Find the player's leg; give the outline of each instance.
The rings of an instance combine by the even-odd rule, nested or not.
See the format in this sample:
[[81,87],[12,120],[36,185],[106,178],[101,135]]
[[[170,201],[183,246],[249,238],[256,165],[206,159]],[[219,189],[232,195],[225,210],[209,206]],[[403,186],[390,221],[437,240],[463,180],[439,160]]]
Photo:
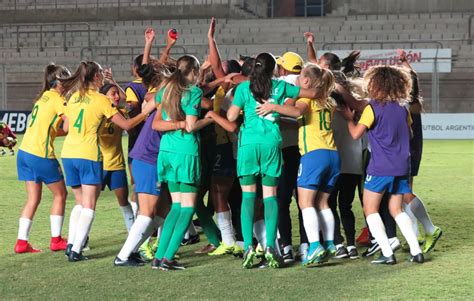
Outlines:
[[321,190],[317,192],[315,201],[317,209],[318,217],[323,235],[324,239],[324,245],[327,252],[326,254],[329,258],[329,256],[334,256],[336,252],[336,248],[334,242],[334,235],[335,221],[334,216],[328,202],[330,193]]
[[280,261],[280,257],[276,250],[277,247],[276,242],[278,226],[278,201],[276,196],[277,192],[277,188],[278,178],[266,176],[262,178],[262,189],[264,209],[264,217],[265,221],[266,233],[267,242],[265,250],[265,258],[267,262],[270,267],[277,268],[281,265]]
[[306,257],[302,259],[302,265],[308,265],[316,262],[320,263],[323,259],[325,254],[325,250],[320,241],[320,223],[316,209],[314,205],[316,197],[318,192],[316,189],[309,187],[298,187],[298,195],[299,205],[301,209],[303,222],[305,231],[308,239],[309,244],[308,253]]
[[242,191],[241,223],[242,227],[242,233],[244,241],[244,245],[243,266],[245,268],[251,268],[253,264],[253,259],[255,258],[256,254],[255,250],[253,246],[253,230],[255,209],[256,195],[256,176],[245,176],[240,178],[240,180]]
[[348,254],[351,259],[358,259],[358,254],[357,250],[355,246],[355,218],[354,214],[352,210],[352,204],[354,200],[356,187],[360,181],[361,176],[354,174],[345,174],[343,180],[344,178],[343,186],[339,196],[339,208],[341,215],[341,219],[347,241],[347,248]]
[[50,213],[51,236],[50,249],[54,251],[66,250],[67,246],[67,242],[61,236],[64,217],[65,207],[67,195],[67,191],[64,180],[60,180],[60,181],[49,184],[46,185],[53,195],[53,201]]
[[42,183],[37,183],[34,181],[25,181],[25,183],[27,194],[27,201],[23,208],[19,221],[19,228],[18,232],[17,241],[14,248],[15,253],[32,253],[41,252],[41,250],[36,249],[31,246],[28,242],[32,224],[32,221],[39,204],[41,200],[42,190]]
[[[366,188],[364,190],[363,200],[364,208],[364,213],[366,217],[366,221],[371,233],[380,247],[382,251],[382,255],[377,259],[371,262],[373,263],[382,264],[395,264],[396,260],[388,239],[383,221],[382,220],[379,213],[380,203],[382,199],[384,191],[378,192],[371,191]],[[375,181],[374,177],[368,176],[368,180],[371,182]],[[367,188],[367,180],[366,182],[366,186]]]

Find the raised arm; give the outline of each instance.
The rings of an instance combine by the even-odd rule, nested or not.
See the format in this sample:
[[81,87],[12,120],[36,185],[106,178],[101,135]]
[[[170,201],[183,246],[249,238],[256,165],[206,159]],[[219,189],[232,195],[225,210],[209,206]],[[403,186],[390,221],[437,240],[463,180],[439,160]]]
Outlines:
[[172,47],[176,44],[177,40],[172,38],[168,35],[167,38],[167,42],[166,46],[164,50],[160,55],[159,62],[162,64],[167,64],[170,58],[170,54]]
[[150,61],[150,56],[151,50],[155,37],[155,33],[153,29],[154,28],[148,27],[145,32],[145,41],[144,52],[143,56],[142,65],[145,65],[149,63]]
[[215,34],[215,29],[216,21],[214,17],[212,17],[211,20],[209,29],[208,33],[209,53],[209,58],[208,58],[211,64],[214,75],[218,78],[224,77],[226,75],[222,66],[222,62],[220,56],[216,43],[214,36]]
[[311,63],[318,64],[318,60],[316,54],[316,52],[314,46],[314,34],[311,32],[305,32],[304,35],[306,39],[307,43],[307,53],[308,59]]

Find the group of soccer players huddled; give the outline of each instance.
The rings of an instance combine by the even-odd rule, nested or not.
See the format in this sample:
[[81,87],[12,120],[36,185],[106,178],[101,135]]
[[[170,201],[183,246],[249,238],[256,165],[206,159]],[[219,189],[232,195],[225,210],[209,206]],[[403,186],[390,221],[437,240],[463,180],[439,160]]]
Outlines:
[[[243,268],[277,268],[300,261],[303,266],[323,264],[329,260],[360,259],[356,244],[355,216],[351,210],[357,189],[367,226],[357,239],[357,243],[367,246],[362,258],[381,253],[370,262],[377,264],[396,264],[395,251],[401,247],[409,252],[410,262],[422,263],[442,235],[441,229],[433,225],[422,201],[413,192],[413,177],[417,175],[422,155],[421,98],[416,74],[407,61],[405,53],[400,49],[398,66],[374,66],[362,75],[357,64],[360,52],[355,50],[342,60],[330,51],[317,59],[312,32],[305,33],[309,61],[305,63],[298,53],[288,52],[276,58],[270,53],[240,57],[236,60],[222,60],[215,40],[216,20],[212,18],[208,32],[209,54],[202,64],[191,54],[172,59],[170,53],[177,40],[177,32],[170,29],[165,50],[156,58],[150,55],[155,38],[154,29],[146,28],[144,53],[134,59],[132,70],[135,79],[122,88],[114,79],[112,69],[104,69],[94,61],[81,62],[73,74],[65,66],[50,64],[45,69],[42,89],[35,100],[28,126],[17,155],[18,179],[25,182],[28,197],[20,217],[15,253],[41,252],[28,242],[34,214],[41,200],[43,183],[52,193],[50,250],[64,251],[69,262],[88,260],[85,255],[100,193],[107,187],[114,192],[122,212],[128,234],[113,263],[117,266],[142,266],[151,261],[152,269],[183,270],[178,251],[181,246],[199,242],[198,228],[202,229],[208,242],[199,252],[211,256],[233,255],[242,259]],[[75,202],[70,214],[67,239],[61,236],[68,190],[70,186]],[[300,239],[299,246],[294,249],[290,208],[297,208]],[[65,136],[61,154],[62,168],[56,156],[54,143],[57,136]],[[123,130],[128,132],[128,153],[122,149]],[[397,225],[407,242],[402,244],[395,234]],[[127,166],[131,181],[129,190]],[[297,206],[290,206],[294,197]]]

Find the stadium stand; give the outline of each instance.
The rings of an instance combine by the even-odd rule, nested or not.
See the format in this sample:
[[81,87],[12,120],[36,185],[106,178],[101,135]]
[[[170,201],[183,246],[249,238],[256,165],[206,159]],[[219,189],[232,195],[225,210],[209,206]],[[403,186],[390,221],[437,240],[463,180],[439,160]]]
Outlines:
[[[224,58],[235,58],[242,54],[252,55],[264,51],[272,51],[275,55],[288,51],[295,51],[306,57],[306,46],[303,34],[306,30],[316,33],[317,49],[345,49],[452,48],[452,73],[439,73],[439,112],[474,112],[471,95],[474,95],[473,77],[474,71],[474,60],[471,30],[473,12],[391,14],[365,14],[337,16],[340,10],[321,18],[273,18],[267,19],[255,18],[258,14],[254,12],[247,13],[249,5],[245,6],[242,1],[213,0],[149,1],[120,0],[122,4],[127,3],[131,6],[146,9],[154,3],[160,9],[174,5],[182,8],[192,4],[200,9],[210,4],[223,5],[227,8],[218,20],[217,42]],[[143,30],[148,26],[154,27],[158,37],[152,54],[157,55],[169,28],[177,28],[180,35],[174,54],[191,53],[202,59],[206,56],[209,18],[183,19],[170,16],[166,19],[155,18],[148,20],[122,20],[116,16],[114,21],[103,20],[95,21],[85,19],[80,22],[66,22],[61,19],[59,23],[39,22],[25,24],[3,20],[0,29],[1,60],[6,66],[8,86],[7,105],[10,110],[31,109],[31,100],[37,92],[43,66],[51,61],[70,66],[73,70],[80,59],[93,59],[106,66],[111,66],[119,82],[130,80],[130,61],[143,50]],[[24,4],[23,10],[39,11],[37,7],[56,11],[56,7],[44,4],[52,1],[11,0],[0,2],[0,14],[7,12],[8,3]],[[426,103],[426,110],[431,112],[432,74],[421,74],[421,86]],[[95,7],[90,1],[67,0],[58,2],[58,9],[76,9],[73,5]],[[103,7],[112,7],[116,0],[99,1]],[[37,9],[28,8],[34,1]],[[230,3],[232,18],[228,18]]]

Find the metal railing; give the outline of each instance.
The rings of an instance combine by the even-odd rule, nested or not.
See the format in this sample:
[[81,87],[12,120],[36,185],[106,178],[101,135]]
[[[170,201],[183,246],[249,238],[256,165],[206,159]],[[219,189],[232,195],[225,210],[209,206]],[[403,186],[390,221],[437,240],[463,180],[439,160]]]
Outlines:
[[[45,38],[44,35],[50,33],[62,33],[62,44],[65,52],[68,50],[67,41],[67,33],[87,33],[87,46],[91,48],[91,32],[100,32],[103,30],[96,29],[92,30],[90,24],[85,22],[80,22],[76,23],[41,23],[37,24],[31,23],[26,23],[11,25],[0,25],[4,33],[1,37],[1,44],[4,48],[4,42],[7,29],[15,29],[12,33],[16,35],[16,43],[15,47],[19,53],[22,47],[20,44],[20,36],[24,35],[28,36],[32,34],[39,34],[39,46],[40,51],[44,51],[45,46],[44,42]],[[87,29],[70,29],[74,26],[85,26]],[[44,29],[50,26],[57,28],[62,27],[62,29]],[[27,29],[31,27],[37,28],[39,29]]]
[[433,113],[438,113],[440,108],[439,103],[439,83],[438,60],[440,59],[438,56],[438,52],[440,48],[443,48],[443,44],[439,41],[425,40],[411,40],[389,41],[370,41],[357,41],[345,42],[347,41],[324,43],[321,49],[326,50],[327,46],[334,45],[350,45],[347,49],[356,49],[355,45],[362,45],[366,44],[373,45],[380,45],[380,49],[383,49],[383,46],[387,44],[409,44],[411,49],[418,44],[433,44],[436,48],[436,52],[433,61],[432,83],[431,86],[431,108]]

